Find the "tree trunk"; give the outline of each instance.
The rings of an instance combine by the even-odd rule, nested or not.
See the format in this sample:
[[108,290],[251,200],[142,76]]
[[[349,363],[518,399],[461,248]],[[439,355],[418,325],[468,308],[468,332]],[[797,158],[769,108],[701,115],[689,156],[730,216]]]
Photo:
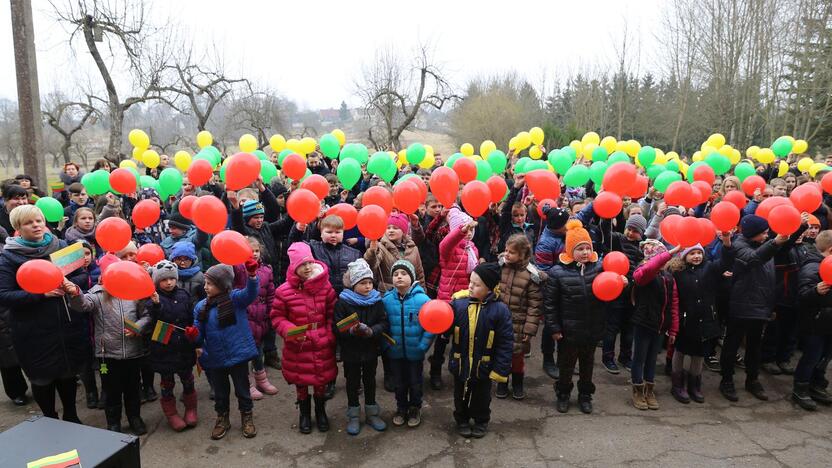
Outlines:
[[120,160],[122,155],[120,150],[123,133],[123,128],[122,130],[124,109],[120,102],[116,88],[108,69],[99,52],[93,36],[93,17],[88,15],[83,25],[83,31],[86,44],[91,54],[104,82],[108,96],[108,107],[111,119],[111,124],[108,147],[107,158],[116,162]]

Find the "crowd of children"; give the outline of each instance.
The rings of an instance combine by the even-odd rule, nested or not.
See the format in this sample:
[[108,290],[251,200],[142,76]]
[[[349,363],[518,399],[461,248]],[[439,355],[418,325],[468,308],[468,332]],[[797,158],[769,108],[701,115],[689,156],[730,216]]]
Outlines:
[[[600,344],[603,368],[614,375],[628,369],[634,409],[658,411],[657,362],[664,349],[675,401],[703,403],[702,373],[705,367],[721,373],[720,393],[731,402],[740,399],[734,383],[735,368],[745,367],[744,389],[760,400],[769,399],[759,373],[794,375],[792,400],[807,411],[832,402],[825,373],[832,350],[832,287],[821,279],[820,262],[832,253],[831,202],[801,217],[801,226],[792,236],[770,236],[768,221],[754,212],[768,195],[786,196],[807,178],[791,172],[752,196],[735,231],[719,232],[710,244],[682,248],[663,239],[660,220],[672,215],[707,217],[716,202],[741,185],[733,175],[715,182],[712,197],[693,211],[667,205],[653,188],[638,200],[625,199],[625,208],[613,219],[601,219],[593,210],[594,183],[579,191],[563,187],[561,199],[538,206],[522,175],[508,170],[506,199],[474,219],[458,203],[444,207],[430,194],[415,215],[391,211],[382,238],[369,241],[337,215],[326,215],[328,205],[347,202],[359,207],[365,189],[387,184],[368,174],[351,190],[344,190],[324,159],[309,157],[310,170],[326,176],[330,189],[315,223],[295,223],[286,212],[287,185],[280,179],[229,192],[216,180],[189,192],[221,195],[229,214],[229,227],[246,237],[254,255],[240,265],[220,265],[210,252],[210,238],[177,209],[184,192],[165,200],[151,187],[134,194],[88,197],[77,164],[65,165],[64,222],[50,224],[31,202],[36,195],[15,180],[3,184],[0,212],[0,369],[6,393],[15,404],[25,405],[28,386],[43,415],[56,418],[55,393],[61,398],[64,420],[79,422],[74,399],[76,377],[85,383],[88,407],[105,409],[108,430],[121,431],[122,410],[133,433],[147,433],[140,412],[142,402],[155,399],[154,374],[160,374],[160,405],[171,429],[178,432],[198,425],[196,379],[204,369],[217,416],[209,437],[220,440],[229,432],[231,388],[237,400],[243,437],[255,437],[254,402],[279,393],[266,367],[280,368],[284,382],[294,387],[300,433],[330,430],[327,402],[333,394],[340,366],[347,398],[345,432],[357,436],[365,424],[377,432],[388,429],[376,387],[379,359],[385,389],[395,393],[392,426],[420,426],[424,399],[424,361],[428,357],[431,389],[441,390],[443,364],[452,376],[456,430],[463,437],[483,438],[489,429],[491,397],[524,400],[526,365],[533,337],[540,335],[543,371],[553,379],[556,411],[569,412],[575,371],[579,411],[592,414],[596,349]],[[14,275],[25,261],[44,258],[77,241],[84,248],[85,262],[55,290],[39,295],[21,290]],[[137,248],[150,243],[160,245],[167,259],[145,266],[157,290],[147,298],[127,300],[112,296],[100,279],[116,262],[137,261]],[[161,221],[134,232],[132,241],[119,252],[103,252],[96,239],[97,224],[111,215],[127,219],[137,200],[151,200],[160,205]],[[610,252],[621,252],[629,265],[621,294],[602,301],[592,286]],[[446,302],[452,321],[446,332],[435,335],[424,329],[418,316],[431,298]],[[174,391],[177,377],[181,386],[182,415]],[[790,362],[797,348],[803,352],[795,368]]]

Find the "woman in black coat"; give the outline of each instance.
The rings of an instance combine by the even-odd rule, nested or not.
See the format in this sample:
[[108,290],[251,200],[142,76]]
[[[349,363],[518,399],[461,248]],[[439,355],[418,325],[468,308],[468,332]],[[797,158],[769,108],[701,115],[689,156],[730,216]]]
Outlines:
[[32,294],[21,289],[16,282],[17,269],[24,263],[33,259],[49,259],[49,255],[67,245],[47,231],[44,218],[40,210],[31,204],[16,207],[9,216],[14,229],[21,235],[6,239],[5,248],[0,258],[0,303],[10,309],[12,339],[21,367],[31,382],[33,396],[45,416],[56,418],[55,399],[56,390],[62,402],[64,420],[80,423],[75,406],[76,388],[75,377],[89,353],[89,343],[81,313],[69,310],[63,297],[66,291],[75,289],[67,281],[59,288],[44,294]]

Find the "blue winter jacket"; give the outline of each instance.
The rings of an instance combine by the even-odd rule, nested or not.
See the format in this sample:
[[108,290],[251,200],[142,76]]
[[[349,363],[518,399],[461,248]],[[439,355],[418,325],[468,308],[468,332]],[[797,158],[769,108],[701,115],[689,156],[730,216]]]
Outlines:
[[202,347],[203,351],[199,361],[203,368],[227,368],[254,358],[258,353],[248,321],[247,308],[258,296],[259,284],[257,277],[248,279],[245,289],[233,290],[229,295],[234,308],[236,323],[223,328],[219,328],[217,307],[212,307],[208,313],[207,323],[202,323],[199,319],[200,312],[206,300],[199,301],[194,308],[194,325],[198,327],[199,337],[195,343],[196,347]]
[[406,359],[410,361],[422,361],[426,352],[430,348],[434,335],[424,330],[418,320],[418,315],[422,306],[430,300],[420,285],[415,284],[402,300],[399,295],[398,290],[394,288],[387,291],[382,300],[386,311],[389,323],[389,334],[396,344],[385,341],[387,355],[392,359]]
[[563,252],[565,248],[565,234],[556,233],[548,228],[544,228],[534,251],[534,263],[542,271],[547,272],[553,267],[558,264],[558,255]]

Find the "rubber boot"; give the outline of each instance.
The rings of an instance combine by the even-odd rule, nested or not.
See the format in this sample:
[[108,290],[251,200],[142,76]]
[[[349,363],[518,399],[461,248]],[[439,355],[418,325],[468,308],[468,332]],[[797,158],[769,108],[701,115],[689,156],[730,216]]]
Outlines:
[[311,427],[311,397],[307,396],[306,399],[297,401],[297,405],[299,409],[299,420],[298,424],[299,432],[303,434],[310,434],[312,430]]
[[365,411],[366,423],[375,430],[380,432],[385,430],[387,426],[385,422],[381,419],[380,414],[381,410],[379,405],[365,405]]
[[695,377],[688,374],[687,377],[687,383],[688,393],[691,400],[698,403],[704,403],[705,399],[701,391],[702,377],[701,375]]
[[817,403],[811,398],[809,390],[809,384],[804,382],[802,383],[795,382],[791,397],[792,401],[805,410],[810,411],[815,411],[817,408]]
[[349,435],[357,435],[361,432],[360,413],[360,409],[359,405],[354,407],[348,407],[346,414],[347,418],[347,422],[346,431]]
[[683,371],[674,371],[672,374],[672,389],[671,393],[674,398],[679,402],[685,404],[690,404],[690,398],[685,387],[686,376]]
[[259,371],[254,371],[253,373],[257,390],[258,390],[264,394],[270,395],[274,395],[278,393],[278,389],[270,383],[268,379],[267,374],[265,369]]
[[633,405],[636,409],[643,410],[647,410],[648,408],[644,393],[644,389],[645,385],[643,384],[632,384],[632,401]]
[[644,382],[644,397],[646,401],[647,405],[650,410],[659,410],[659,403],[657,399],[654,391],[655,385],[653,382]]
[[526,396],[524,389],[524,373],[513,373],[511,378],[512,394],[512,398],[516,400],[523,400]]
[[327,432],[330,428],[328,418],[325,407],[326,401],[325,397],[314,396],[315,404],[315,419],[317,427],[320,432]]
[[169,425],[174,431],[179,432],[185,429],[187,425],[178,413],[174,396],[162,396],[159,401],[163,411],[163,413],[166,417]]
[[260,400],[263,398],[263,394],[258,390],[255,382],[255,378],[253,374],[249,374],[250,392],[250,396],[252,400]]
[[253,411],[241,411],[241,425],[242,433],[245,438],[252,438],[257,435],[257,431],[253,421]]
[[198,421],[197,404],[197,394],[195,390],[188,393],[183,394],[183,401],[185,406],[184,421],[188,427],[195,427]]

